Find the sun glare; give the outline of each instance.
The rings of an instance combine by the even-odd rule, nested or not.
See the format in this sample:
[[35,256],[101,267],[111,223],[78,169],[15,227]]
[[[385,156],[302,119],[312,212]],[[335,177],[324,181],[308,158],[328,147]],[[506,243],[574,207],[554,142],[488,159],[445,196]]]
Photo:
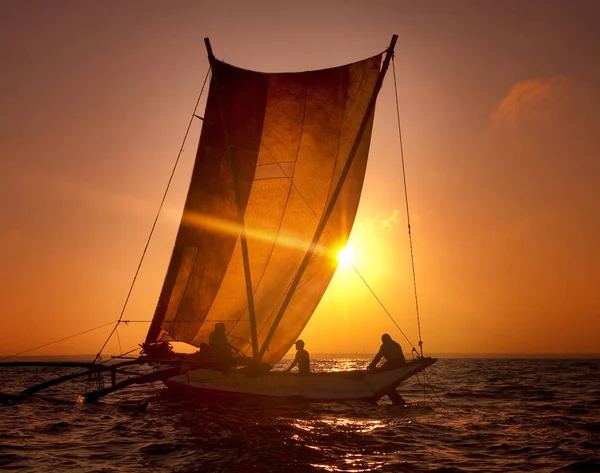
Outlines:
[[338,256],[339,267],[344,268],[348,268],[354,263],[355,257],[353,248],[349,246],[346,246],[339,251]]

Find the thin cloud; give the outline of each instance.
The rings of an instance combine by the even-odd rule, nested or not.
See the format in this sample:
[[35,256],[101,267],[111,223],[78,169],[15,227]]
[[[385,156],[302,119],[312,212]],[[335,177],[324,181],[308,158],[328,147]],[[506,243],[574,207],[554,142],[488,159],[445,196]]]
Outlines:
[[[67,198],[71,204],[75,202],[81,202],[85,205],[94,205],[99,207],[110,208],[120,213],[125,213],[131,215],[146,215],[156,210],[155,204],[149,203],[140,197],[122,192],[112,190],[107,188],[94,186],[64,174],[26,167],[14,169],[14,178],[23,182],[27,181],[39,189],[43,189],[55,199],[62,199]],[[167,206],[162,210],[166,213],[170,212],[170,208]]]
[[518,82],[514,85],[492,113],[491,121],[494,126],[515,126],[524,122],[544,121],[555,116],[562,109],[572,103],[574,99],[575,79],[571,76],[558,75],[545,79],[535,79]]
[[389,230],[399,222],[399,211],[395,208],[391,213],[391,214],[384,218],[378,216],[379,227],[383,230]]

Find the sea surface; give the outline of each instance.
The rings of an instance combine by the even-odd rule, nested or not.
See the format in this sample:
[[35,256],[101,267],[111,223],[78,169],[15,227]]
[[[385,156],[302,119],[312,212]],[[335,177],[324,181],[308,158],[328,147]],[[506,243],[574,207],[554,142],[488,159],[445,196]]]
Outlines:
[[[600,472],[600,359],[440,359],[436,364],[398,389],[409,403],[407,407],[393,406],[386,398],[375,405],[359,402],[284,403],[201,402],[172,395],[159,383],[131,388],[95,404],[57,404],[40,400],[0,406],[0,470],[20,472],[330,472],[369,472],[373,471],[422,472]],[[46,368],[0,369],[0,391],[10,391],[51,376],[64,373],[64,369]],[[321,371],[362,368],[370,361],[363,357],[312,360],[312,369]],[[51,394],[74,402],[82,386],[69,382]]]

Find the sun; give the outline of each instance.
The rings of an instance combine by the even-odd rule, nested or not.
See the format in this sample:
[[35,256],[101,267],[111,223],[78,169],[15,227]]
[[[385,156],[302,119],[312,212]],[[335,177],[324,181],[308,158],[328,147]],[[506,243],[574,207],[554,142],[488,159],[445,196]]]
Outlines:
[[339,263],[339,267],[343,268],[347,268],[353,265],[355,258],[354,251],[352,247],[348,245],[340,250],[337,257]]

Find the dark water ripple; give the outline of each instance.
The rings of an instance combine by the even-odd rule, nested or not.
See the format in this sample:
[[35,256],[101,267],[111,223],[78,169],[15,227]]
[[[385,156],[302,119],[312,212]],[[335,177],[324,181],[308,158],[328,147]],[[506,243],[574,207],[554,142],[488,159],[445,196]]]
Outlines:
[[[135,387],[97,405],[57,405],[38,400],[20,404],[0,406],[0,470],[5,471],[68,472],[117,472],[166,471],[179,473],[269,471],[277,472],[380,471],[415,472],[600,472],[600,360],[566,360],[449,359],[440,361],[417,379],[410,380],[401,391],[411,405],[402,408],[383,401],[376,406],[359,402],[331,403],[206,403],[174,397],[159,384]],[[21,382],[46,379],[57,372],[37,370],[4,371],[0,377],[1,391],[18,389]],[[318,370],[364,367],[366,359],[317,360]],[[78,381],[51,393],[72,400],[83,390],[86,382]],[[143,400],[149,401],[146,410],[138,406]]]

